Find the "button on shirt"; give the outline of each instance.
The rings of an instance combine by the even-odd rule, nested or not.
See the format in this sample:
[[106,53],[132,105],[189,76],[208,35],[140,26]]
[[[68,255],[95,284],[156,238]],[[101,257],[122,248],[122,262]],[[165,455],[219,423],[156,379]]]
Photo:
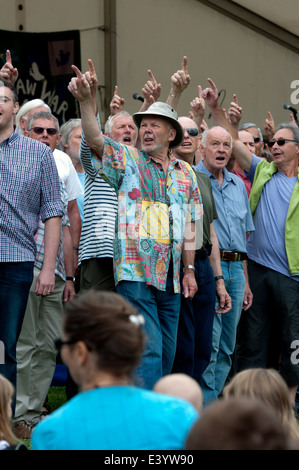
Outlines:
[[35,261],[36,251],[34,236],[38,228],[39,216],[43,222],[49,218],[63,215],[64,211],[60,196],[60,185],[56,165],[50,148],[37,141],[19,134],[16,128],[12,135],[0,144],[0,262],[20,262]]
[[202,160],[195,169],[208,175],[211,181],[218,217],[214,222],[214,226],[219,242],[219,246],[220,250],[226,250],[246,253],[246,235],[254,229],[248,198],[245,186],[242,180],[237,176],[229,172],[224,167],[224,178],[221,187],[217,180],[207,169]]
[[122,280],[141,281],[153,286],[160,290],[165,290],[167,275],[171,258],[173,263],[174,293],[180,293],[179,270],[184,236],[185,224],[198,219],[203,215],[201,197],[194,172],[189,165],[175,158],[170,151],[169,156],[169,166],[166,180],[162,166],[146,153],[117,143],[105,136],[105,142],[102,160],[97,159],[92,155],[93,165],[99,169],[118,193],[118,212],[114,245],[114,266],[116,283]]

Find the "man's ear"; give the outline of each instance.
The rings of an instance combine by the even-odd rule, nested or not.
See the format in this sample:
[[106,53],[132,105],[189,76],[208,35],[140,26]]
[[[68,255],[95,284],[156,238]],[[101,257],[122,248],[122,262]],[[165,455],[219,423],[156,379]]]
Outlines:
[[30,134],[28,130],[25,130],[24,133],[25,136],[29,137]]
[[19,110],[19,102],[15,102],[14,104],[14,108],[13,113],[15,116]]
[[169,138],[169,142],[175,141],[174,140],[176,136],[176,131],[173,127],[170,131]]

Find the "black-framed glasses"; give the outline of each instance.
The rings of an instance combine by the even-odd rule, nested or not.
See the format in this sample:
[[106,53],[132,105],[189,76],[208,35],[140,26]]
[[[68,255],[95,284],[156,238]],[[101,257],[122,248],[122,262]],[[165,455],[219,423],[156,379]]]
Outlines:
[[276,142],[278,146],[284,146],[287,141],[292,142],[294,142],[299,143],[295,140],[282,138],[279,138],[277,141],[273,140],[268,143],[269,148],[272,148],[273,147]]
[[61,338],[58,338],[54,339],[54,344],[57,351],[60,352],[63,345],[69,345],[77,343],[80,340],[74,340],[76,339],[70,340],[62,340]]
[[188,134],[193,137],[197,136],[199,133],[199,132],[197,128],[188,128],[184,130],[187,131]]
[[254,143],[258,143],[262,140],[261,139],[260,137],[253,137]]
[[52,136],[56,135],[58,131],[57,130],[56,128],[48,128],[38,127],[39,126],[35,127],[29,130],[33,130],[34,133],[38,135],[41,135],[45,129],[47,133],[51,136]]

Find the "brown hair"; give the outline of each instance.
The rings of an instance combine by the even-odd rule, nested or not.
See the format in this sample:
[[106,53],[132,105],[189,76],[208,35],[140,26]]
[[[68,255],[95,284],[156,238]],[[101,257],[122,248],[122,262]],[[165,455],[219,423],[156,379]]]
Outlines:
[[284,428],[282,427],[279,419],[272,408],[259,400],[246,398],[231,398],[214,402],[206,407],[202,414],[192,427],[187,437],[185,445],[185,450],[285,450],[292,449],[293,445],[292,441],[288,439]]
[[12,430],[12,420],[8,413],[9,406],[14,395],[14,388],[10,381],[6,379],[3,375],[0,374],[0,440],[6,440],[10,445],[17,444],[17,439]]
[[144,349],[144,334],[142,326],[143,317],[137,313],[134,307],[118,294],[113,292],[99,291],[89,290],[65,305],[64,311],[63,330],[68,339],[82,341],[96,354],[98,367],[102,370],[108,371],[115,375],[125,375],[130,376],[139,362],[142,353]]

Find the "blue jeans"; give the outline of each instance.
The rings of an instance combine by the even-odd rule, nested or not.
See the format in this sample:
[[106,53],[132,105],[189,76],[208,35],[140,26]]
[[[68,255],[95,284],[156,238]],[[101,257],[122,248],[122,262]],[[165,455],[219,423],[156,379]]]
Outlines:
[[[181,306],[179,324],[178,329],[176,354],[172,372],[177,373],[184,373],[192,377],[202,386],[202,375],[210,361],[212,342],[213,321],[215,310],[215,306],[216,288],[214,276],[208,257],[202,260],[195,260],[195,276],[198,289],[193,299],[186,299],[182,294],[181,299]],[[181,267],[181,279],[183,274]]]
[[121,281],[117,286],[117,292],[138,309],[139,313],[143,315],[145,319],[146,346],[140,362],[136,369],[137,385],[148,389],[152,389],[156,382],[163,376],[171,373],[176,347],[176,340],[181,298],[180,294],[175,294],[173,288],[173,276],[169,274],[167,280],[167,284],[166,291],[161,291],[152,286],[148,286],[145,282]]
[[20,262],[18,263],[0,263],[0,339],[3,343],[5,352],[4,359],[4,364],[0,364],[0,373],[3,375],[16,387],[16,347],[18,338],[20,333],[25,312],[30,288],[33,277],[33,272],[34,262]]
[[228,375],[230,371],[232,362],[231,357],[235,349],[237,328],[241,315],[244,297],[245,279],[243,265],[242,261],[221,261],[221,265],[227,291],[232,300],[232,308],[228,313],[222,314],[214,314],[212,345],[212,350],[210,362],[202,377],[202,386],[204,398],[204,406],[210,402],[217,399],[221,393]]

